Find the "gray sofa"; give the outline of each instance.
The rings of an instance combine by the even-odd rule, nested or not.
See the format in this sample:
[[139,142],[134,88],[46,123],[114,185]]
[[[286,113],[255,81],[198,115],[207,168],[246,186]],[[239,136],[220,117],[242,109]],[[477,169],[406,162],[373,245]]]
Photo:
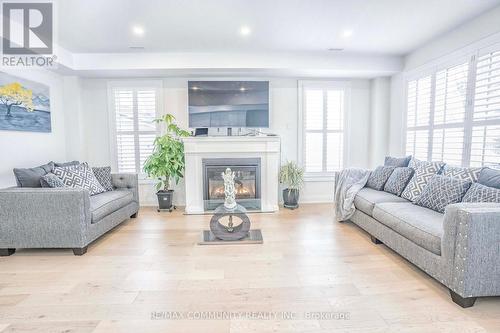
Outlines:
[[369,233],[374,243],[383,243],[398,253],[449,288],[452,300],[463,307],[471,307],[478,296],[500,296],[500,205],[493,203],[460,203],[447,206],[444,214],[419,206],[393,194],[364,187],[357,195],[354,202],[356,209],[351,221]]
[[139,209],[138,182],[137,174],[112,174],[112,182],[114,190],[91,196],[87,190],[71,188],[37,188],[15,187],[0,190],[0,255],[4,256],[13,254],[16,248],[72,248],[75,255],[81,255],[86,253],[88,245],[101,236],[130,217],[136,217]]

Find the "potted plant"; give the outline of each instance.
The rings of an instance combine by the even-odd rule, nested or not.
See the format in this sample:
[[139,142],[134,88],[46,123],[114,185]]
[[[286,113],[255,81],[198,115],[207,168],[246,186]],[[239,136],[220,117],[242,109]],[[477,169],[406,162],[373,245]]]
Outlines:
[[184,156],[184,146],[181,137],[189,136],[189,132],[178,127],[174,122],[175,118],[172,114],[167,114],[162,117],[154,120],[157,123],[165,124],[165,133],[154,140],[154,146],[152,154],[146,160],[144,166],[145,173],[150,177],[158,180],[156,187],[159,206],[159,210],[167,210],[171,211],[173,207],[172,200],[174,191],[170,188],[172,178],[177,184],[183,175],[185,165]]
[[280,183],[284,184],[286,187],[283,191],[283,195],[284,207],[292,209],[298,208],[299,192],[300,188],[303,186],[303,182],[304,170],[300,167],[294,162],[290,161],[283,165],[280,170],[279,177]]

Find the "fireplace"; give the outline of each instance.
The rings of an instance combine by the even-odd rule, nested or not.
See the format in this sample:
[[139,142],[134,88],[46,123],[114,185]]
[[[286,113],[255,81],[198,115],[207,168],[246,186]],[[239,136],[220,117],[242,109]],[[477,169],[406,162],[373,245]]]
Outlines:
[[223,180],[221,174],[227,167],[235,172],[235,181],[236,199],[237,203],[250,210],[261,210],[261,205],[260,201],[261,195],[261,162],[260,158],[216,158],[212,159],[202,159],[203,179],[203,191],[204,207],[206,211],[213,210],[223,203],[225,197]]

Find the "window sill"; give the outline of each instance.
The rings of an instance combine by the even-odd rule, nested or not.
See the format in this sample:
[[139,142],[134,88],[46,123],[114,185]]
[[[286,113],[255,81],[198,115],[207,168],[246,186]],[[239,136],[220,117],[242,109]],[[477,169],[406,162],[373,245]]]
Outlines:
[[305,174],[304,175],[304,181],[307,182],[334,182],[335,177],[335,173],[307,173]]

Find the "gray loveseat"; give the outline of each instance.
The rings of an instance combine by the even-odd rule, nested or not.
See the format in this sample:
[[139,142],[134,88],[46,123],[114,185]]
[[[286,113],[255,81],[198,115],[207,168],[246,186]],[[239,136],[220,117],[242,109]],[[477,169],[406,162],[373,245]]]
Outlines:
[[460,203],[447,206],[444,214],[419,206],[393,194],[364,187],[357,195],[354,202],[356,211],[350,220],[370,234],[374,243],[383,243],[401,255],[449,288],[453,301],[463,307],[471,307],[478,296],[500,296],[500,205],[492,203]]
[[139,209],[138,182],[137,174],[112,174],[112,182],[114,190],[91,196],[87,190],[71,188],[37,188],[15,187],[0,190],[0,255],[10,255],[14,253],[16,248],[72,248],[75,255],[81,255],[85,253],[89,244],[119,224],[131,217],[136,217]]

